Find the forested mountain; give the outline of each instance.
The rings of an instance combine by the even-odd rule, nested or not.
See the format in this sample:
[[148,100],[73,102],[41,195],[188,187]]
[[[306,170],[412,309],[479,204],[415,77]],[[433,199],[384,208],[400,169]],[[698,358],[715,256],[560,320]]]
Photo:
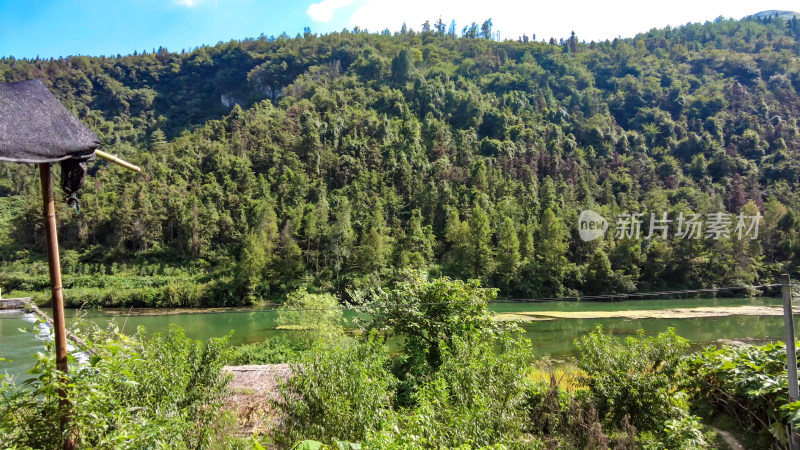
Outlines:
[[[249,39],[173,54],[164,49],[121,57],[73,57],[56,60],[0,60],[0,82],[41,78],[61,100],[101,137],[104,148],[144,167],[144,175],[134,175],[100,161],[94,164],[81,196],[81,213],[62,208],[59,218],[68,300],[75,304],[230,304],[280,296],[300,286],[348,294],[394,281],[407,267],[462,278],[478,278],[509,296],[551,296],[770,283],[784,270],[796,274],[800,263],[799,170],[800,21],[769,16],[656,29],[631,39],[586,43],[574,35],[566,41],[540,42],[534,36],[500,42],[492,40],[491,21],[466,27],[460,35],[440,21],[395,34],[355,30],[325,35]],[[0,288],[32,292],[46,286],[37,173],[32,166],[1,164],[0,169]],[[671,231],[667,239],[647,235],[651,212],[674,219],[680,215],[726,213],[764,216],[757,239],[685,239]],[[620,214],[644,213],[641,238],[616,237],[613,232],[588,243],[578,237],[578,213],[592,208],[613,223]]]

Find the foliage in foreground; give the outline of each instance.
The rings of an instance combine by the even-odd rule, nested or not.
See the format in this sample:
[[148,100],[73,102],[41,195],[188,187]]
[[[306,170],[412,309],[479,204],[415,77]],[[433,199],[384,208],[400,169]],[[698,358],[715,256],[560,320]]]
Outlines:
[[654,337],[645,337],[641,330],[638,337],[631,337],[621,340],[603,332],[599,326],[595,331],[575,342],[579,352],[579,367],[586,372],[586,383],[596,404],[600,419],[609,424],[628,423],[638,431],[643,445],[667,448],[700,448],[707,445],[697,418],[689,414],[688,395],[681,384],[685,371],[684,359],[690,342],[676,335],[673,328]]
[[579,354],[579,367],[587,373],[586,382],[596,399],[599,414],[603,417],[608,416],[611,421],[619,423],[627,416],[632,425],[641,430],[651,430],[679,416],[681,410],[675,403],[682,403],[674,392],[683,374],[682,363],[689,345],[688,341],[677,336],[673,329],[654,337],[645,337],[642,332],[636,337],[631,337],[621,340],[603,332],[600,327],[596,331],[576,341]]
[[689,358],[689,373],[695,398],[702,402],[706,402],[716,410],[727,414],[735,419],[741,429],[747,432],[755,447],[767,447],[778,443],[787,445],[787,421],[800,419],[800,402],[789,403],[786,351],[783,343],[778,342],[760,346],[750,345],[739,347],[707,348]]
[[[304,308],[312,318],[328,297],[299,292],[284,310],[296,326],[289,333],[309,333],[309,340],[278,338],[266,346],[274,362],[294,361],[292,373],[273,405],[280,413],[280,425],[270,438],[284,447],[305,440],[299,448],[354,448],[406,448],[435,447],[679,449],[709,448],[711,440],[693,411],[707,403],[737,418],[759,448],[786,441],[782,432],[787,420],[796,416],[800,403],[787,404],[785,360],[781,343],[757,347],[710,349],[688,355],[688,342],[670,330],[657,336],[618,339],[599,328],[576,342],[579,353],[579,382],[559,383],[554,371],[547,380],[532,376],[531,346],[515,326],[494,324],[484,302],[495,294],[477,284],[411,275],[406,282],[376,298],[390,298],[383,315],[375,313],[364,327],[372,330],[353,338],[340,333],[341,310],[331,312],[318,327],[302,326]],[[92,334],[100,354],[68,375],[72,420],[68,434],[82,447],[131,448],[158,446],[174,448],[199,448],[232,443],[219,405],[227,380],[220,375],[225,340],[212,340],[205,344],[187,339],[178,329],[167,333],[129,338],[116,334]],[[0,390],[0,444],[8,446],[59,447],[65,436],[58,431],[57,391],[61,386],[52,359],[41,355],[30,380],[20,387],[4,381]],[[391,329],[415,344],[400,346],[398,354],[391,354],[385,341]]]
[[[388,434],[392,441],[401,448],[419,447],[436,448],[451,448],[466,444],[479,447],[501,444],[516,447],[538,446],[538,440],[526,432],[526,376],[532,359],[530,342],[509,332],[496,334],[488,330],[476,330],[463,336],[454,336],[451,345],[442,348],[442,364],[430,380],[422,385],[416,395],[417,404],[405,414],[400,414],[400,433]],[[386,438],[385,434],[375,439],[379,442]]]
[[482,289],[478,280],[465,282],[443,278],[429,280],[424,274],[417,272],[406,272],[406,279],[391,290],[378,289],[359,310],[369,318],[363,325],[366,330],[379,330],[387,337],[396,336],[402,338],[402,352],[393,362],[393,371],[400,381],[398,403],[401,407],[413,405],[415,401],[413,396],[420,384],[427,382],[443,363],[445,348],[453,348],[454,339],[467,336],[480,330],[499,330],[504,326],[492,320],[492,314],[488,309],[488,302],[496,298],[496,291],[492,289]]
[[[227,421],[220,407],[229,380],[221,374],[227,339],[212,339],[205,343],[189,339],[176,327],[167,332],[145,335],[142,328],[134,338],[111,332],[97,332],[92,346],[99,352],[83,365],[71,358],[69,374],[56,371],[51,349],[37,356],[39,362],[28,372],[34,377],[18,384],[5,378],[0,385],[0,447],[60,448],[67,437],[71,438],[78,448],[203,448],[222,441]],[[70,426],[61,433],[58,389],[68,389]]]
[[349,341],[337,343],[306,354],[300,363],[292,366],[293,374],[287,384],[281,387],[281,400],[277,405],[286,413],[285,430],[281,431],[280,441],[287,443],[309,436],[325,441],[340,440],[361,441],[367,438],[370,431],[381,429],[391,415],[391,394],[397,381],[387,369],[388,351],[376,338],[372,336],[361,342]]
[[[561,390],[553,383],[531,381],[532,365],[530,342],[520,337],[518,328],[494,323],[484,301],[495,294],[475,283],[412,276],[392,292],[379,294],[383,307],[369,303],[371,321],[365,327],[374,331],[357,340],[344,340],[334,346],[319,346],[308,353],[282,392],[282,400],[276,404],[286,417],[285,428],[280,431],[286,444],[302,439],[314,439],[320,442],[357,441],[370,448],[477,447],[501,445],[513,448],[541,448],[545,446],[608,448],[707,448],[708,441],[697,418],[689,414],[688,395],[674,382],[683,371],[683,360],[688,343],[670,331],[659,336],[631,338],[620,341],[598,329],[579,343],[585,388],[574,391]],[[384,346],[377,344],[375,330],[394,331],[405,338],[399,354],[388,357]]]

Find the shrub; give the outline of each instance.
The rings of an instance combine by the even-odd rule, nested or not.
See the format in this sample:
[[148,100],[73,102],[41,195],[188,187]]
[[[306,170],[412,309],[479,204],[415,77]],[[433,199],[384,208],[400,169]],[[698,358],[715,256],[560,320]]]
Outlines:
[[275,336],[262,342],[238,346],[232,349],[229,358],[228,363],[232,365],[265,364],[276,364],[297,362],[303,352],[307,350],[300,341],[290,339],[285,336]]
[[[222,439],[220,433],[226,422],[220,406],[228,381],[221,373],[227,339],[213,339],[203,343],[186,338],[182,331],[174,328],[167,332],[144,337],[141,329],[136,337],[130,338],[114,333],[94,334],[96,354],[84,365],[71,358],[71,373],[65,374],[57,371],[51,349],[47,353],[38,355],[38,363],[28,372],[35,377],[18,386],[6,378],[0,386],[3,401],[0,405],[0,446],[43,448],[60,448],[67,437],[72,439],[78,448],[205,448]],[[59,389],[67,389],[69,402],[67,412],[71,419],[65,432],[60,429]]]
[[704,434],[698,418],[694,416],[686,415],[679,418],[668,420],[664,425],[663,434],[663,438],[654,444],[653,448],[657,449],[661,448],[665,449],[686,450],[702,449],[708,447],[708,443]]
[[[549,382],[540,381],[531,383],[526,392],[526,410],[528,419],[525,430],[533,434],[545,436],[551,447],[594,448],[602,448],[607,445],[609,440],[604,430],[589,391],[585,389],[570,391],[561,388],[555,374],[551,372],[551,377]],[[624,425],[628,422],[624,421],[620,426],[623,437],[629,441],[635,442],[635,430]]]
[[785,345],[779,342],[760,346],[751,346],[715,348],[707,348],[695,354],[688,360],[688,364],[693,396],[697,400],[705,402],[735,418],[740,425],[761,448],[787,442],[786,427],[789,419],[800,419],[800,402],[789,403],[787,394],[788,390]]
[[278,309],[278,327],[291,331],[292,339],[302,341],[305,347],[310,348],[318,342],[330,342],[340,339],[344,334],[343,329],[344,321],[343,310],[337,298],[330,294],[316,294],[308,293],[304,288],[288,294],[286,302]]
[[285,335],[273,337],[262,342],[240,346],[233,350],[230,357],[230,364],[271,364],[297,362],[301,355],[318,345],[334,343],[344,338],[344,322],[343,309],[336,298],[329,294],[312,294],[302,289],[288,295],[287,301],[278,310],[278,327],[286,331]]
[[619,423],[628,416],[632,424],[640,431],[656,430],[669,420],[680,417],[680,413],[673,405],[672,393],[676,382],[682,376],[682,361],[688,348],[688,341],[675,335],[674,328],[655,337],[644,337],[642,330],[638,337],[631,337],[621,340],[604,333],[600,326],[595,331],[575,342],[579,352],[579,367],[588,374],[586,382],[594,396],[601,418],[607,418],[613,423]]
[[[630,424],[639,434],[638,444],[645,449],[665,449],[706,448],[708,444],[697,418],[689,414],[688,394],[684,391],[686,373],[685,358],[689,345],[688,341],[677,336],[673,328],[655,337],[645,337],[641,329],[638,337],[631,337],[621,340],[605,334],[600,326],[595,331],[575,342],[579,351],[579,367],[587,373],[586,382],[597,405],[600,417],[609,430],[620,424]],[[626,426],[621,430],[624,434],[631,435]]]
[[501,330],[505,325],[492,321],[492,314],[488,309],[488,302],[496,297],[496,290],[481,288],[478,279],[466,282],[451,280],[445,277],[431,280],[419,273],[410,273],[408,281],[400,282],[396,288],[388,292],[380,290],[360,310],[370,318],[364,327],[368,330],[378,330],[389,335],[397,335],[403,338],[401,357],[396,358],[394,372],[401,381],[397,402],[402,406],[413,406],[413,398],[418,386],[425,382],[437,371],[442,363],[442,348],[453,348],[453,339],[466,336],[478,330]]
[[510,333],[495,335],[491,332],[475,330],[465,335],[452,337],[452,346],[442,346],[442,363],[432,380],[421,387],[417,396],[417,405],[403,421],[400,440],[416,447],[420,446],[437,448],[454,447],[465,444],[477,447],[499,444],[521,445],[525,441],[533,442],[530,436],[523,436],[525,417],[524,401],[527,383],[526,377],[532,357],[530,344],[527,340],[514,338]]
[[342,340],[330,346],[321,346],[303,356],[298,364],[292,364],[293,376],[280,389],[280,400],[275,405],[283,412],[285,428],[277,439],[286,446],[300,439],[314,439],[325,442],[340,440],[361,441],[380,428],[392,418],[390,401],[396,381],[388,370],[388,349],[373,336],[363,341]]

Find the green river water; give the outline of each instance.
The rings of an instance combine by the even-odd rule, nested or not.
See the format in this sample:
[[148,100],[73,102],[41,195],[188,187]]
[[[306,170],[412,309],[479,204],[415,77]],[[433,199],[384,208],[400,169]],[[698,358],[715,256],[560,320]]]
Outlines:
[[[674,327],[679,335],[688,339],[698,346],[714,343],[720,340],[762,341],[782,338],[784,333],[782,316],[736,316],[671,319],[625,319],[621,318],[579,319],[569,318],[530,322],[522,325],[533,344],[537,356],[549,355],[557,359],[569,358],[574,351],[573,340],[589,332],[597,325],[617,336],[633,335],[641,328],[648,334],[663,332],[669,327]],[[92,310],[82,312],[67,310],[68,325],[74,325],[78,316],[83,321],[105,326],[112,320],[126,333],[134,333],[140,325],[148,332],[164,331],[174,324],[184,329],[187,336],[198,339],[224,336],[233,331],[230,341],[232,345],[255,342],[285,331],[275,330],[277,313],[273,310],[240,309],[234,310]],[[604,311],[655,310],[704,306],[725,307],[749,305],[781,305],[781,299],[763,298],[716,298],[629,300],[610,302],[497,303],[490,305],[492,310],[499,313],[541,311]],[[34,329],[35,318],[20,311],[0,311],[0,357],[11,361],[0,362],[0,373],[23,374],[34,362],[33,355],[44,348]]]

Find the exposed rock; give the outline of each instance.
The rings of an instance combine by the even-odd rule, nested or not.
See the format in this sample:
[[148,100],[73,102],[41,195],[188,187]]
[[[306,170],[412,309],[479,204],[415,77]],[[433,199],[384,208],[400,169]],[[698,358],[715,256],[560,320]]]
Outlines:
[[0,299],[0,310],[24,309],[25,305],[29,303],[33,299],[29,298],[11,298],[7,299]]
[[220,97],[220,101],[225,107],[230,108],[237,104],[241,106],[243,103],[241,100],[234,97],[233,96],[222,93]]

